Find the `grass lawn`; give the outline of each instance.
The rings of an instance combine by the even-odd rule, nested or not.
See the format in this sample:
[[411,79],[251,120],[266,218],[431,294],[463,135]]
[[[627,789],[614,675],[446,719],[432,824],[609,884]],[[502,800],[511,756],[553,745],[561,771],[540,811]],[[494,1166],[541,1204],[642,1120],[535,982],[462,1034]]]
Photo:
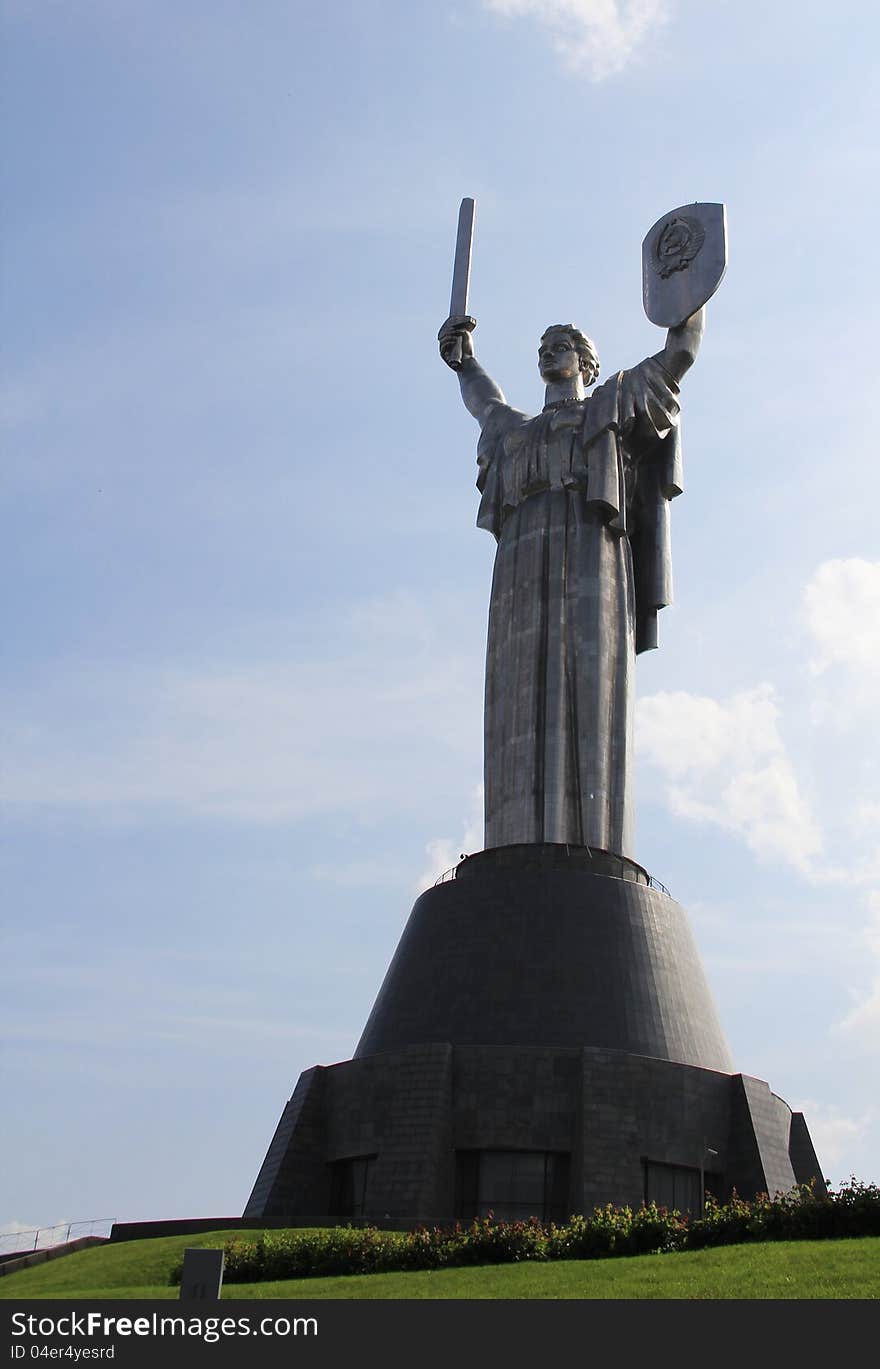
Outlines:
[[[880,1237],[854,1239],[760,1243],[662,1255],[586,1261],[533,1262],[429,1271],[302,1279],[260,1284],[225,1284],[223,1298],[234,1299],[796,1299],[877,1299],[880,1295]],[[124,1298],[177,1299],[177,1290],[166,1282],[173,1263],[186,1246],[220,1247],[232,1232],[211,1232],[194,1236],[158,1238],[96,1247],[0,1278],[0,1299],[97,1299]]]
[[164,1288],[174,1263],[185,1248],[199,1246],[211,1248],[223,1247],[227,1239],[242,1233],[226,1230],[185,1236],[165,1237],[95,1246],[0,1278],[0,1299],[43,1297],[67,1298],[82,1297],[177,1297],[177,1289]]

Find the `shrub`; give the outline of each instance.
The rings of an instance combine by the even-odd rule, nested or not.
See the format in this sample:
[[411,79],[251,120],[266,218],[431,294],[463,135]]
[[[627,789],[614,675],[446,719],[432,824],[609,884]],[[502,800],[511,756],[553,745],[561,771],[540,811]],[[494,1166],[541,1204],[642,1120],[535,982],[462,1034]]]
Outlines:
[[[822,1237],[880,1235],[880,1189],[874,1184],[862,1184],[853,1177],[835,1193],[809,1183],[771,1198],[763,1194],[748,1202],[735,1193],[723,1204],[707,1193],[704,1215],[695,1218],[650,1203],[635,1210],[610,1204],[594,1210],[591,1216],[575,1215],[567,1223],[545,1225],[537,1218],[506,1223],[489,1214],[463,1226],[419,1228],[404,1233],[384,1232],[372,1227],[297,1230],[276,1235],[261,1233],[257,1238],[235,1237],[225,1245],[225,1280],[231,1283],[548,1259],[587,1259],[691,1249],[761,1240],[817,1239]],[[172,1273],[171,1283],[180,1283],[182,1257]]]
[[626,1254],[659,1253],[681,1249],[688,1229],[688,1217],[676,1211],[658,1207],[655,1203],[643,1206],[632,1214],[624,1247],[617,1253]]
[[833,1205],[835,1223],[833,1234],[839,1236],[880,1236],[880,1188],[875,1184],[864,1184],[851,1175],[850,1180],[842,1183],[838,1191],[829,1195]]
[[605,1257],[613,1254],[617,1236],[616,1223],[613,1217],[614,1209],[610,1207],[603,1209],[597,1209],[589,1219],[582,1215],[573,1216],[570,1221],[560,1226],[551,1223],[547,1245],[547,1256],[552,1259],[584,1259]]
[[719,1204],[710,1193],[706,1194],[704,1214],[700,1217],[691,1221],[684,1236],[684,1248],[695,1249],[711,1246],[741,1243],[756,1238],[760,1232],[760,1226],[753,1208],[753,1204],[739,1198],[735,1190],[726,1204]]
[[469,1227],[462,1232],[459,1227],[460,1239],[454,1243],[467,1256],[466,1263],[495,1263],[514,1262],[526,1259],[546,1259],[547,1232],[542,1222],[536,1217],[512,1222],[496,1221],[491,1211],[487,1216],[475,1218]]

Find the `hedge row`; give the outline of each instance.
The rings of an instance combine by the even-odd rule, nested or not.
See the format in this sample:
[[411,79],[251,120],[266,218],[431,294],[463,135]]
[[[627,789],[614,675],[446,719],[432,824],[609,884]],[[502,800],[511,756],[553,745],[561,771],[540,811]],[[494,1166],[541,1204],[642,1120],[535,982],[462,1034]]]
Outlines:
[[[771,1199],[766,1194],[748,1202],[734,1195],[722,1205],[707,1194],[705,1215],[696,1218],[652,1204],[636,1209],[608,1205],[589,1216],[574,1216],[564,1225],[544,1224],[536,1218],[513,1222],[496,1221],[491,1214],[465,1226],[418,1228],[409,1232],[387,1232],[373,1228],[306,1229],[250,1239],[235,1238],[225,1243],[225,1281],[232,1283],[536,1260],[597,1258],[693,1249],[751,1241],[880,1235],[880,1188],[851,1179],[836,1191],[821,1192],[806,1184]],[[182,1258],[172,1273],[171,1283],[180,1283]]]

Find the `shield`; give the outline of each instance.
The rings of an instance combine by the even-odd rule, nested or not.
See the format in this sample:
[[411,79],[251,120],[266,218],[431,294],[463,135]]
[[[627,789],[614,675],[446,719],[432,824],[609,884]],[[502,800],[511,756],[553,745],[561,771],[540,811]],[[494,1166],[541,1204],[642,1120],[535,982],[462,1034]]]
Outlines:
[[693,203],[669,212],[656,222],[645,237],[642,247],[643,299],[646,315],[656,325],[669,328],[680,325],[707,302],[716,291],[726,270],[727,252],[726,210],[721,203]]

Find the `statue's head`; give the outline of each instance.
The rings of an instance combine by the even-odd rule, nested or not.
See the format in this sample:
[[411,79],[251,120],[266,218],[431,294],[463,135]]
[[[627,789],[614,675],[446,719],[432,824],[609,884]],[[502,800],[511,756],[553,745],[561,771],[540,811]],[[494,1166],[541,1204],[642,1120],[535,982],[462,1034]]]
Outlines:
[[583,377],[584,386],[588,387],[597,379],[599,372],[599,360],[595,344],[573,324],[551,325],[542,335],[538,352],[539,373],[545,381],[560,381],[574,378],[579,372]]

